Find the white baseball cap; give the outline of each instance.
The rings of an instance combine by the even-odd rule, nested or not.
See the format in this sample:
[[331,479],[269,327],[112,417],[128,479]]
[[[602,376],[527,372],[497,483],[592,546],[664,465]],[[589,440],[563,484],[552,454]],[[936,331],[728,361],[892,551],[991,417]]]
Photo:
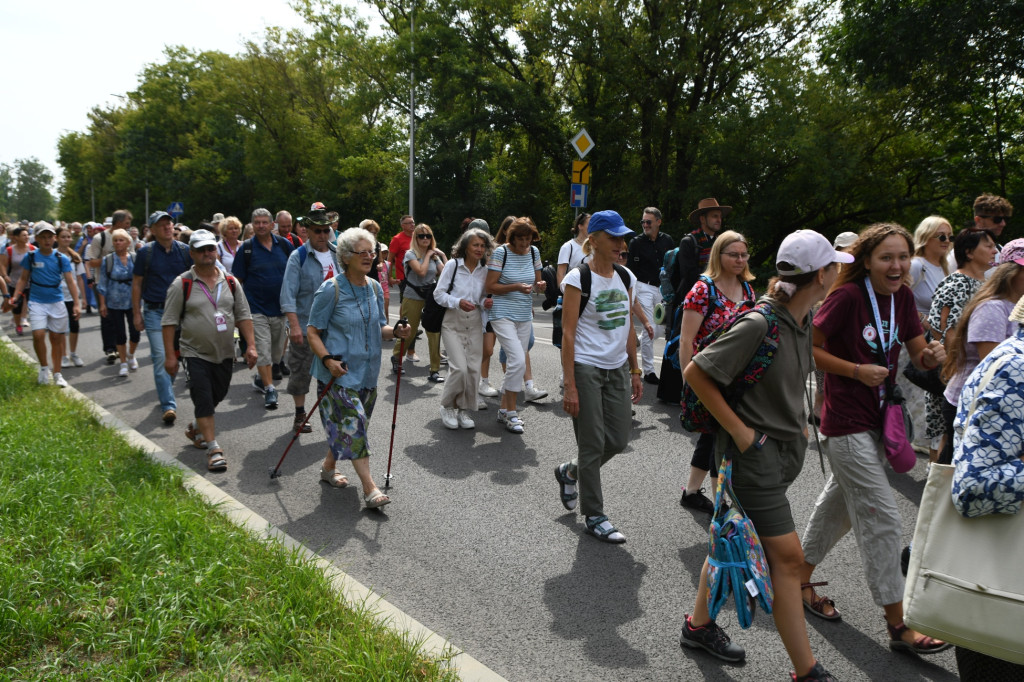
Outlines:
[[[826,237],[812,230],[797,230],[786,237],[779,248],[776,260],[778,274],[783,276],[804,274],[814,272],[834,262],[843,263],[854,263],[853,255],[836,250]],[[785,263],[792,267],[785,269],[778,267],[778,263]]]

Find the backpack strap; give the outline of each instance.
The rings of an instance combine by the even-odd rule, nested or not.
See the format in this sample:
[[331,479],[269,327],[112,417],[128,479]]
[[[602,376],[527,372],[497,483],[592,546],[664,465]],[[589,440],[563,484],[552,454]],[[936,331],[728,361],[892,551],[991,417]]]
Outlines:
[[308,256],[308,250],[305,244],[301,244],[297,249],[299,256],[300,269],[304,264]]
[[[585,308],[591,295],[592,277],[591,270],[588,263],[581,263],[577,268],[580,272],[580,283],[581,295],[579,309],[579,317],[582,317]],[[614,270],[622,282],[625,289],[628,293],[630,289],[630,274],[626,268],[618,264],[613,264]]]

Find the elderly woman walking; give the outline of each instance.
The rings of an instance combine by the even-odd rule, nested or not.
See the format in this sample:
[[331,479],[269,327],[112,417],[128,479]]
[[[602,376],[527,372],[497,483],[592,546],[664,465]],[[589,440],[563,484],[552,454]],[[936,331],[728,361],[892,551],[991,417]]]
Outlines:
[[438,304],[448,309],[441,327],[441,337],[448,354],[448,373],[441,399],[440,415],[445,427],[451,429],[472,429],[475,425],[468,412],[477,408],[477,396],[483,347],[484,316],[492,304],[492,299],[485,296],[484,287],[487,271],[486,262],[495,246],[488,232],[478,228],[471,228],[463,233],[453,249],[452,257],[445,266],[433,295]]
[[338,240],[337,257],[342,274],[325,281],[314,295],[307,330],[308,344],[316,357],[311,368],[319,395],[326,394],[320,404],[320,416],[326,432],[329,450],[321,468],[321,479],[334,487],[345,487],[349,481],[337,469],[337,460],[350,460],[361,482],[366,508],[379,508],[391,500],[376,487],[369,470],[368,423],[377,398],[377,384],[381,361],[382,341],[409,337],[409,326],[387,327],[382,288],[369,275],[375,256],[375,239],[366,229],[352,228],[342,233]]

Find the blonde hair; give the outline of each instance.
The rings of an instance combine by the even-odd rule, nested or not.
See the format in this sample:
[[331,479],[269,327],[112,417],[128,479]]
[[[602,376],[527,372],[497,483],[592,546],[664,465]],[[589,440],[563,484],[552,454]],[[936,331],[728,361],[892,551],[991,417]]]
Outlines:
[[[925,248],[927,244],[938,232],[941,227],[946,226],[950,228],[949,241],[951,247],[952,245],[953,231],[951,223],[942,216],[933,215],[927,217],[920,222],[913,233],[914,250],[913,255],[916,257],[924,257]],[[950,273],[947,258],[941,258],[941,265],[943,272],[947,277]]]
[[[421,258],[429,251],[436,249],[436,241],[430,226],[425,223],[419,223],[414,229],[412,236],[410,248],[416,254],[417,258]],[[419,243],[417,236],[420,234],[427,234],[431,237],[429,247],[423,248]]]
[[[735,231],[727,230],[719,235],[715,240],[712,246],[706,270],[703,274],[714,281],[724,273],[721,264],[721,259],[724,249],[735,243],[747,243],[743,235]],[[749,258],[744,265],[744,269],[739,278],[742,281],[748,282],[752,281],[756,278],[749,268]]]

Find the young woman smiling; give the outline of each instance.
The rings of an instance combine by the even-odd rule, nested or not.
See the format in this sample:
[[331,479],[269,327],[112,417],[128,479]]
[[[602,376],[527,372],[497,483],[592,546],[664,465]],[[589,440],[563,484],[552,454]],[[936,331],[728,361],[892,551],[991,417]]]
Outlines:
[[[858,545],[874,602],[883,608],[892,648],[926,655],[948,648],[949,644],[909,630],[903,622],[904,581],[900,568],[902,521],[886,472],[886,460],[881,433],[886,378],[894,382],[900,347],[905,344],[914,365],[927,371],[945,361],[945,352],[939,341],[926,342],[910,289],[904,283],[909,272],[913,240],[902,226],[885,223],[867,227],[853,248],[854,263],[844,266],[835,285],[814,319],[814,362],[826,372],[821,432],[829,438],[823,444],[832,472],[808,522],[803,540],[805,560],[801,586],[806,610],[824,619],[837,620],[840,615],[829,598],[817,595],[814,588],[826,583],[811,583],[811,574],[831,549],[852,527]],[[883,355],[886,363],[877,364]]]

